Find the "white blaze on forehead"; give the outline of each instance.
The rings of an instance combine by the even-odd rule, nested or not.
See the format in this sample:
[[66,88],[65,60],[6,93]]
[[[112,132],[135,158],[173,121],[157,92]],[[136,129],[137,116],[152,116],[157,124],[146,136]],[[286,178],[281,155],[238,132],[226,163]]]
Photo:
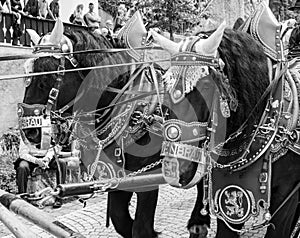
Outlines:
[[[30,59],[26,60],[23,67],[24,67],[25,74],[29,74],[33,72],[34,59]],[[24,80],[24,86],[27,87],[31,84],[31,80],[32,80],[30,76],[29,77],[25,77]]]
[[33,69],[34,59],[29,59],[27,60],[26,60],[24,64],[24,68],[25,74],[29,74],[33,72]]
[[203,39],[197,42],[195,45],[196,52],[199,54],[207,56],[216,57],[217,55],[217,50],[220,44],[223,37],[224,31],[226,27],[226,25],[225,21],[224,21],[211,36],[206,39]]

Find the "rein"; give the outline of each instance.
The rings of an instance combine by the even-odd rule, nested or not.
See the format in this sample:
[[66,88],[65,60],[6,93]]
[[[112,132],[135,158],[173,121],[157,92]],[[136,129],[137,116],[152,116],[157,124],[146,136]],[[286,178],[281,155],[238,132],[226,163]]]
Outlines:
[[[133,51],[142,50],[164,50],[160,47],[155,46],[149,47],[150,46],[146,47],[127,48],[121,49],[116,48],[108,49],[93,49],[89,50],[75,51],[71,53],[72,54],[77,54],[96,53],[117,53]],[[39,58],[53,56],[55,55],[60,56],[65,56],[70,55],[70,53],[69,52],[65,53],[61,52],[50,52],[52,53],[46,52],[39,52],[39,56],[36,55],[36,53],[30,54],[16,55],[0,56],[0,61],[20,60],[21,59]]]
[[80,71],[97,69],[110,68],[119,67],[130,66],[139,65],[157,63],[168,62],[171,60],[167,59],[159,59],[161,60],[143,61],[133,62],[129,63],[117,64],[112,65],[94,66],[82,68],[68,69],[66,69],[61,71],[57,70],[53,71],[41,72],[36,73],[22,74],[10,75],[0,76],[0,81],[5,80],[14,79],[19,78],[32,77],[43,75],[47,75],[60,73],[62,72],[66,73]]

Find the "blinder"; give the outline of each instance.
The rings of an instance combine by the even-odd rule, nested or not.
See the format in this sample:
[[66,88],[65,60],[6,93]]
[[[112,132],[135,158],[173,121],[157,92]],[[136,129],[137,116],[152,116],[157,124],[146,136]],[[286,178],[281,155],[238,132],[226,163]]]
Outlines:
[[45,115],[46,106],[44,105],[37,104],[31,105],[23,103],[19,103],[18,106],[17,115],[18,113],[19,128],[21,133],[21,136],[25,144],[31,143],[30,139],[26,135],[26,131],[34,130],[38,130],[39,131],[37,135],[35,136],[40,136],[40,149],[48,149],[50,146],[51,140],[51,136],[52,128],[50,116]]

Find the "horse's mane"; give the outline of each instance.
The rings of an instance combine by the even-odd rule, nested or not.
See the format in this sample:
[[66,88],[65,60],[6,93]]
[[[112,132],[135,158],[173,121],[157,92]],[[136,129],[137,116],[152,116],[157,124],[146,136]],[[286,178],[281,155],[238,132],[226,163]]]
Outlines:
[[[115,47],[104,37],[100,35],[99,36],[84,30],[78,30],[74,31],[70,30],[65,32],[65,35],[70,38],[73,43],[73,48],[74,52],[79,51],[97,49],[110,49]],[[129,63],[129,55],[125,52],[120,53],[92,53],[78,54],[74,55],[78,62],[80,67],[87,67],[103,65],[112,65],[125,63]],[[108,85],[114,80],[118,78],[122,80],[123,76],[129,71],[129,66],[121,66],[123,67],[105,68],[92,70],[92,77],[86,77],[89,82],[85,82],[88,87],[92,87],[96,89],[103,89]],[[116,83],[120,83],[119,79]]]
[[[222,60],[224,61],[225,65],[224,71],[228,78],[230,84],[237,97],[238,105],[236,112],[233,112],[230,117],[228,123],[229,128],[228,132],[231,133],[239,128],[242,123],[246,120],[250,113],[257,103],[268,86],[269,82],[267,60],[267,58],[264,53],[262,46],[248,34],[240,31],[235,31],[230,29],[226,29],[223,38],[219,47],[219,53]],[[254,124],[257,123],[265,107],[265,102],[264,105],[260,105],[254,115],[256,117],[249,121]]]

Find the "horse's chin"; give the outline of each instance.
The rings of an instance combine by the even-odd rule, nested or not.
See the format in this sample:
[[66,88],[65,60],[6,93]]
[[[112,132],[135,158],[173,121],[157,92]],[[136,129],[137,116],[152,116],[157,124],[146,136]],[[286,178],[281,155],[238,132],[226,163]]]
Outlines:
[[[164,157],[163,163],[162,166],[163,175],[165,180],[169,185],[179,188],[188,188],[196,184],[193,180],[194,179],[198,164],[197,163],[175,158],[168,157]],[[195,184],[191,184],[192,181]]]
[[205,225],[196,225],[192,226],[189,230],[190,235],[189,238],[207,238],[208,232],[208,226],[204,224]]

